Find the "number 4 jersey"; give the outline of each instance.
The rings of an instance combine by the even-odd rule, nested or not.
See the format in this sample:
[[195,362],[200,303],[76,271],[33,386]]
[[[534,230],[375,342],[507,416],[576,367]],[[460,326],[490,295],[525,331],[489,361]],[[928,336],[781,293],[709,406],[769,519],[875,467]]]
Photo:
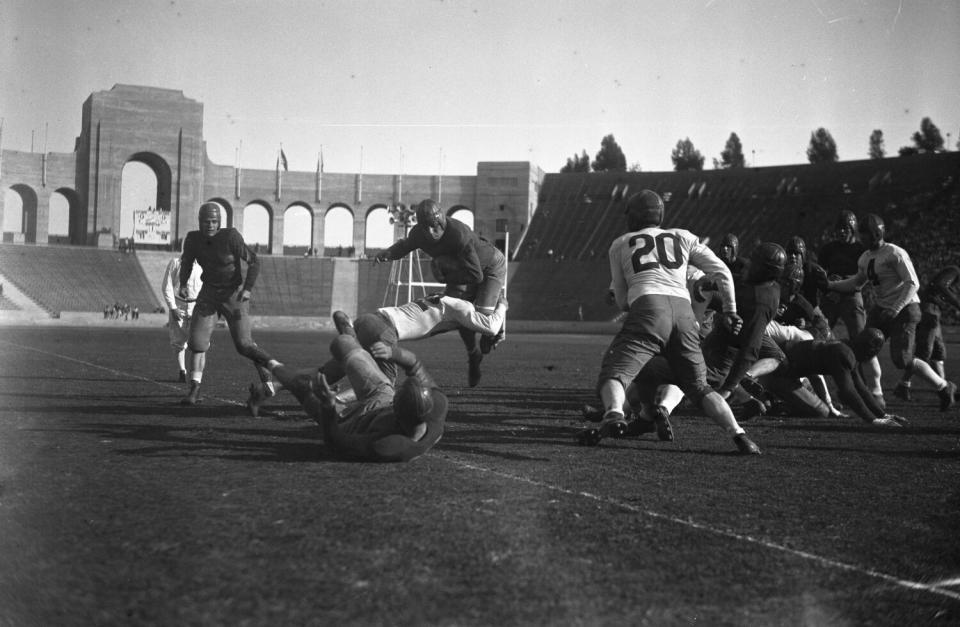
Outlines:
[[611,287],[616,297],[617,304],[625,311],[638,296],[655,294],[674,296],[689,300],[687,284],[687,265],[691,264],[707,274],[715,274],[723,279],[718,281],[723,303],[734,303],[732,277],[728,268],[710,248],[701,242],[697,236],[685,229],[650,227],[638,231],[627,233],[615,239],[608,251],[612,278]]

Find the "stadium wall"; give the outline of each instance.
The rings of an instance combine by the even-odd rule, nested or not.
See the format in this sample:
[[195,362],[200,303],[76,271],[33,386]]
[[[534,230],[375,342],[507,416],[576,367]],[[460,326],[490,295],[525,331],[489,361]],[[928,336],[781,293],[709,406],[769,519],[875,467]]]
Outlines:
[[[504,247],[507,233],[511,242],[519,242],[534,213],[542,170],[529,162],[478,162],[476,176],[334,173],[311,171],[258,170],[214,164],[209,160],[203,132],[203,104],[187,97],[179,90],[119,84],[109,90],[92,93],[82,106],[81,131],[73,153],[29,153],[7,150],[0,151],[0,188],[19,193],[25,217],[21,233],[4,234],[4,240],[37,244],[56,243],[49,235],[50,193],[58,191],[68,198],[70,215],[69,244],[115,248],[119,239],[132,237],[134,233],[120,233],[122,172],[126,163],[139,162],[149,167],[157,177],[157,198],[151,207],[171,212],[169,248],[175,250],[185,233],[196,228],[196,211],[203,202],[213,200],[225,207],[229,225],[243,230],[244,208],[254,201],[266,207],[271,219],[266,253],[283,254],[284,212],[295,205],[307,208],[312,216],[311,247],[322,248],[324,216],[331,208],[344,207],[354,215],[353,256],[365,256],[366,218],[373,209],[413,204],[425,198],[436,198],[450,213],[464,208],[473,213],[476,232]],[[6,209],[0,197],[0,225]]]

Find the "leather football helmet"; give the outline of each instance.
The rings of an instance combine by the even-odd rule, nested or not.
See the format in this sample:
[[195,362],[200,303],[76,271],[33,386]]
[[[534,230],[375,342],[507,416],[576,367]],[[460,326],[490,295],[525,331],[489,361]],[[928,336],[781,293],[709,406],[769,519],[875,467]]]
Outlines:
[[746,277],[747,283],[757,284],[773,280],[778,280],[782,274],[786,265],[787,257],[785,250],[778,244],[771,242],[765,242],[760,244],[752,251]]
[[652,190],[645,189],[630,196],[626,201],[625,213],[627,218],[628,227],[630,231],[635,231],[643,228],[660,226],[663,220],[665,207],[662,198]]

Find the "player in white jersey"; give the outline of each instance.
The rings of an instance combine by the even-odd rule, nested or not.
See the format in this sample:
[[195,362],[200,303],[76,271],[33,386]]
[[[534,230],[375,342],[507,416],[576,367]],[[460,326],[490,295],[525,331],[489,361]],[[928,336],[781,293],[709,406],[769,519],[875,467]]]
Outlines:
[[[481,313],[472,302],[454,297],[437,294],[429,297],[409,302],[399,306],[379,308],[375,313],[361,314],[354,322],[342,311],[334,312],[333,319],[339,333],[355,336],[362,347],[369,351],[374,344],[381,343],[393,348],[401,341],[419,340],[450,331],[465,329],[488,336],[495,336],[503,327],[508,306],[505,298],[501,295],[493,313]],[[261,385],[251,384],[247,407],[255,418],[267,396]],[[331,359],[319,368],[329,383],[339,381],[345,374],[340,360]],[[397,378],[397,365],[392,359],[375,357],[379,368],[392,382]],[[316,375],[317,369],[312,368],[311,372]]]
[[[167,325],[170,343],[175,351],[179,369],[178,378],[179,382],[186,382],[188,373],[186,371],[186,350],[191,328],[191,318],[195,300],[202,286],[201,278],[202,270],[199,265],[195,264],[186,285],[185,298],[180,295],[180,257],[176,256],[169,261],[164,273],[161,286],[162,293],[168,312],[168,320]],[[192,381],[200,382],[205,363],[202,352],[199,359],[194,360],[192,371],[190,375]]]
[[[921,316],[918,293],[919,281],[909,254],[903,248],[885,241],[885,226],[881,217],[875,214],[869,214],[860,222],[858,235],[867,250],[859,257],[857,274],[846,279],[828,282],[826,288],[841,292],[850,292],[860,289],[869,281],[874,288],[875,304],[868,313],[866,326],[879,328],[890,342],[890,354],[895,367],[918,376],[936,388],[940,399],[940,410],[945,411],[953,405],[957,386],[941,377],[929,364],[915,357],[916,328]],[[877,375],[872,383],[875,391],[879,386],[879,364],[876,365]]]
[[[627,314],[620,331],[613,340],[602,361],[597,387],[605,415],[595,438],[581,438],[584,444],[597,444],[602,437],[626,432],[627,422],[624,413],[627,387],[651,357],[662,354],[668,361],[686,395],[702,407],[705,412],[733,436],[739,450],[744,453],[759,454],[759,448],[746,437],[725,400],[706,383],[706,368],[700,347],[698,329],[687,288],[687,267],[690,262],[707,273],[719,275],[725,323],[735,328],[742,322],[736,314],[732,275],[724,263],[693,234],[686,230],[661,228],[665,206],[659,195],[650,190],[643,190],[627,198],[625,205],[628,232],[615,240],[610,247],[609,257],[615,303]],[[655,419],[659,438],[666,440],[672,439],[672,431],[666,416],[658,412]]]

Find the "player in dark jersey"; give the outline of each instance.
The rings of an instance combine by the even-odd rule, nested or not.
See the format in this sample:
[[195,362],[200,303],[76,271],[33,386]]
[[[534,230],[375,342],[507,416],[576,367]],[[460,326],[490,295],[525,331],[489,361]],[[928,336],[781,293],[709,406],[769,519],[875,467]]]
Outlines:
[[[838,280],[850,277],[857,273],[857,261],[866,249],[857,237],[858,223],[855,213],[843,209],[838,217],[834,239],[824,244],[818,252],[817,261],[827,274],[830,280]],[[861,290],[857,290],[849,293],[835,293],[825,294],[821,306],[831,328],[835,326],[838,320],[842,321],[846,327],[847,337],[854,337],[866,327],[866,314]]]
[[[274,376],[297,397],[307,414],[322,426],[325,445],[337,456],[364,461],[387,462],[409,461],[422,455],[436,444],[443,434],[448,407],[448,400],[413,352],[397,346],[390,347],[382,343],[375,344],[370,352],[361,347],[356,337],[342,333],[331,342],[330,351],[350,381],[357,398],[342,406],[338,406],[336,396],[323,374],[315,369],[306,371],[296,370],[269,358],[266,364]],[[397,363],[404,371],[407,377],[397,386],[378,366],[375,359]]]
[[747,263],[745,259],[740,256],[740,245],[738,236],[732,233],[728,233],[723,236],[718,249],[718,255],[722,261],[726,264],[734,278],[740,277]]
[[795,235],[787,243],[785,247],[789,263],[795,264],[802,271],[802,279],[797,292],[814,308],[821,308],[821,298],[819,286],[827,276],[825,270],[817,263],[810,259],[805,240],[801,237]]
[[821,375],[831,376],[836,385],[839,398],[846,407],[867,423],[875,426],[898,427],[906,423],[903,418],[887,413],[867,387],[857,368],[858,363],[868,360],[878,354],[885,341],[883,333],[869,326],[849,343],[836,340],[812,340],[793,343],[785,348],[786,359],[777,370],[761,380],[767,390],[786,401],[789,408],[796,413],[829,417],[831,413],[826,405],[814,396],[802,393],[801,377],[811,378]]
[[[417,222],[403,238],[375,257],[377,262],[401,259],[415,250],[422,250],[433,258],[445,258],[443,282],[447,283],[450,295],[460,296],[463,285],[474,286],[473,302],[480,313],[493,313],[506,280],[506,258],[494,245],[478,236],[468,227],[457,220],[448,219],[436,202],[431,199],[424,199],[416,208]],[[482,340],[478,346],[477,336],[474,332],[464,329],[460,334],[468,353],[468,380],[471,387],[478,385],[481,376],[480,365],[484,355],[498,344],[504,338],[502,328],[494,339]]]
[[[916,330],[916,342],[915,357],[928,363],[941,378],[945,378],[944,362],[946,355],[946,346],[942,335],[941,316],[944,309],[951,307],[960,311],[960,299],[957,294],[960,283],[960,267],[952,265],[942,269],[919,291],[921,317]],[[894,390],[894,395],[903,400],[912,400],[911,383],[912,372],[904,371],[902,378]]]
[[[187,299],[187,284],[195,262],[202,268],[202,287],[197,297],[192,315],[189,348],[191,352],[191,371],[198,367],[210,345],[210,339],[219,314],[226,321],[237,353],[254,361],[260,379],[272,395],[273,391],[270,374],[262,365],[264,354],[252,338],[250,311],[250,293],[255,284],[260,268],[256,254],[246,245],[241,234],[234,228],[221,228],[220,205],[209,202],[201,205],[198,214],[199,230],[188,232],[183,243],[180,272],[180,296]],[[200,401],[200,382],[193,379],[188,395],[180,402],[192,405]],[[244,275],[242,261],[247,267]]]
[[[743,326],[739,333],[733,333],[722,325],[715,328],[704,342],[704,353],[707,363],[714,375],[711,383],[724,397],[728,397],[741,382],[748,370],[762,358],[780,362],[783,357],[782,353],[766,332],[767,326],[776,316],[780,301],[780,286],[778,281],[786,263],[786,254],[782,247],[772,242],[759,244],[752,252],[747,268],[739,279],[735,282],[738,311],[743,319]],[[775,368],[774,363],[766,362]]]

